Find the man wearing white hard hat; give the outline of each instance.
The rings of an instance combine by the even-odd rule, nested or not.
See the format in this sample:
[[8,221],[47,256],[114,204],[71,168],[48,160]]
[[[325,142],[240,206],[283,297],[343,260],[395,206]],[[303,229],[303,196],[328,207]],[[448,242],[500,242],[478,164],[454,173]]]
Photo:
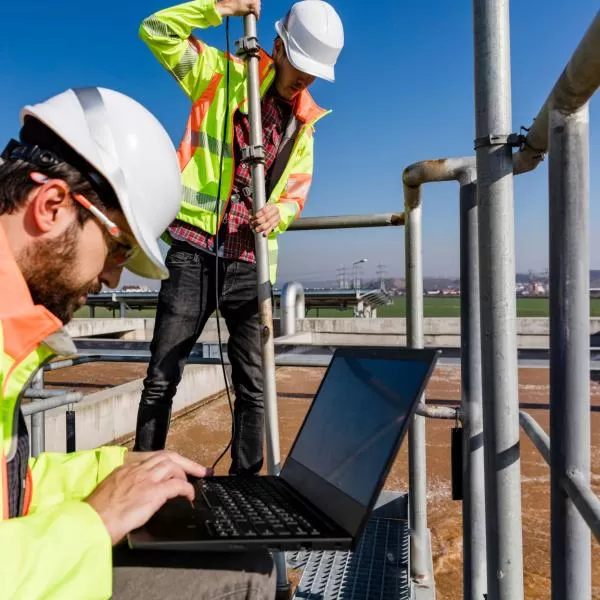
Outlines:
[[273,564],[267,554],[216,558],[191,555],[185,557],[153,555],[151,561],[119,544],[129,532],[145,523],[170,498],[183,495],[193,501],[194,489],[186,477],[211,475],[208,469],[172,452],[136,453],[117,446],[68,454],[44,453],[30,460],[28,432],[20,407],[25,390],[39,370],[55,356],[76,353],[76,347],[62,328],[90,294],[104,285],[116,287],[124,267],[144,277],[163,278],[168,274],[156,241],[178,212],[182,185],[175,150],[166,131],[151,113],[131,98],[106,88],[74,88],[23,110],[19,140],[11,140],[2,153],[0,167],[0,596],[2,600],[47,598],[76,599],[177,597],[181,598],[218,597],[234,588],[241,591],[234,598],[249,598],[252,589],[274,594]]
[[254,230],[268,238],[271,283],[275,282],[277,263],[277,238],[298,217],[306,201],[312,179],[315,123],[328,113],[316,104],[307,89],[317,77],[333,82],[335,65],[344,43],[343,25],[333,6],[321,0],[303,0],[293,5],[284,17],[275,24],[276,37],[271,56],[260,50],[259,69],[267,205],[252,218],[252,187],[250,165],[241,160],[249,142],[246,69],[244,62],[204,43],[193,35],[193,30],[220,25],[224,17],[260,14],[260,0],[196,0],[154,13],[143,22],[139,34],[162,65],[169,71],[192,103],[192,109],[178,153],[183,183],[182,204],[176,219],[169,228],[167,240],[171,245],[166,261],[171,277],[162,283],[151,350],[152,356],[140,403],[136,435],[136,450],[157,450],[165,447],[172,403],[187,358],[211,314],[218,308],[229,329],[228,349],[235,397],[231,474],[254,475],[262,469],[264,415],[254,241]]

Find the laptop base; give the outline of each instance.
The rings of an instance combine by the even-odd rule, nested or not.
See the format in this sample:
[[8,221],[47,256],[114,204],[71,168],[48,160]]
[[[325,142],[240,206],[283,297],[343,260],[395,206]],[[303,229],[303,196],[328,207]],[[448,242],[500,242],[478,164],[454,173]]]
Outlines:
[[129,535],[130,548],[165,550],[210,551],[244,551],[259,547],[275,551],[318,550],[346,550],[352,547],[352,537],[318,511],[306,501],[281,478],[269,476],[245,477],[235,477],[227,476],[193,481],[196,492],[196,499],[193,507],[185,498],[176,498],[167,502],[148,523],[145,527]]

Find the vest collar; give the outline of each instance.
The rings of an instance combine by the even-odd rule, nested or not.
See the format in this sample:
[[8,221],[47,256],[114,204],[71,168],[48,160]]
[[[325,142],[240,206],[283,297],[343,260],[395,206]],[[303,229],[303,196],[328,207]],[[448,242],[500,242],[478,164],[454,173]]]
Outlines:
[[62,322],[43,306],[34,304],[25,280],[17,264],[2,225],[0,225],[0,288],[3,292],[0,298],[0,320],[2,324],[3,341],[4,351],[10,355],[16,363],[24,359],[41,343],[46,342],[51,349],[58,348],[72,353],[76,350],[73,342],[62,328]]

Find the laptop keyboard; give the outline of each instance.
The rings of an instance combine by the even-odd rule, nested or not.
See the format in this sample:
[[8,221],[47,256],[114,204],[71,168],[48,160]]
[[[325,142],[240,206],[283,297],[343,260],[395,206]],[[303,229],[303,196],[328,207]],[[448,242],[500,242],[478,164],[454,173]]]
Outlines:
[[225,484],[217,479],[206,479],[198,481],[198,487],[213,516],[210,525],[211,533],[216,537],[314,537],[322,534],[289,496],[281,492],[273,482],[265,478],[257,477],[228,477]]

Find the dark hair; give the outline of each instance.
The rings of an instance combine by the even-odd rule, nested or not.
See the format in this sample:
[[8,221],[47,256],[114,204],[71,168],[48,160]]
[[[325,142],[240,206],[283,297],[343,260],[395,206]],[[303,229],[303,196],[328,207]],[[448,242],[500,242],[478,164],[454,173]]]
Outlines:
[[[19,159],[13,159],[9,156],[5,161],[0,163],[0,215],[14,213],[24,206],[29,195],[36,185],[29,176],[33,172],[40,172],[51,178],[61,179],[67,183],[72,191],[83,195],[92,203],[102,209],[120,209],[118,201],[108,183],[79,155],[51,130],[40,122],[32,118],[27,118],[20,134],[20,141],[27,146],[36,146],[43,150],[50,152],[58,159],[49,164],[40,164]],[[76,202],[78,220],[81,225],[92,215]]]

